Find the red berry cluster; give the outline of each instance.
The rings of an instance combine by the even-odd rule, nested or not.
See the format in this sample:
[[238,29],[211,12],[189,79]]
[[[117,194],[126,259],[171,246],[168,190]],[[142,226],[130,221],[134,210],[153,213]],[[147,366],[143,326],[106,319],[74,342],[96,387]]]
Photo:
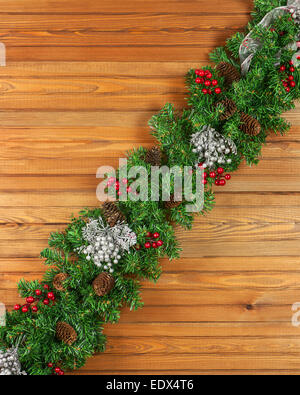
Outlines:
[[285,73],[286,78],[284,79],[282,79],[282,83],[285,88],[286,92],[290,92],[290,89],[295,87],[296,85],[295,80],[294,82],[294,77],[292,74],[288,75],[290,73],[294,73],[295,71],[295,69],[293,65],[293,61],[291,61],[290,60],[289,65],[287,68],[285,65],[281,65],[279,69],[279,70],[281,73]]
[[194,81],[198,84],[204,84],[205,88],[202,89],[202,93],[211,95],[214,92],[210,89],[214,86],[214,91],[216,94],[220,94],[222,92],[221,88],[215,86],[219,85],[218,84],[218,80],[211,78],[213,77],[212,73],[208,70],[197,69],[196,71],[195,69],[195,73],[197,77]]
[[55,296],[53,292],[49,292],[49,286],[46,284],[44,287],[43,291],[39,289],[35,289],[35,297],[31,296],[30,296],[26,298],[26,302],[27,303],[22,306],[18,304],[14,305],[14,310],[17,311],[21,310],[24,313],[28,313],[30,309],[31,308],[32,313],[37,313],[38,311],[38,307],[33,303],[37,303],[42,300],[44,305],[49,305],[51,300],[53,305],[55,301]]
[[149,240],[144,245],[145,248],[147,249],[151,248],[151,247],[155,249],[160,247],[164,244],[162,240],[156,240],[160,238],[160,234],[157,232],[153,233],[149,232],[147,232],[146,236]]
[[210,178],[215,179],[215,185],[220,186],[224,186],[226,185],[226,181],[228,181],[231,179],[231,175],[229,174],[225,174],[224,176],[224,169],[221,167],[220,167],[216,170],[218,171],[212,171],[208,174],[207,172],[204,172],[202,176],[203,178],[202,182],[205,186],[208,182],[208,180],[206,179]]
[[64,371],[60,368],[58,367],[54,367],[54,364],[52,363],[48,363],[47,366],[52,369],[52,375],[57,375],[61,376],[64,375]]
[[128,185],[128,179],[124,178],[123,178],[121,182],[114,177],[111,177],[108,179],[107,186],[108,187],[114,186],[116,191],[117,191],[118,196],[121,196],[123,193],[122,189],[123,189],[126,187],[127,194],[128,193],[132,192],[132,188]]

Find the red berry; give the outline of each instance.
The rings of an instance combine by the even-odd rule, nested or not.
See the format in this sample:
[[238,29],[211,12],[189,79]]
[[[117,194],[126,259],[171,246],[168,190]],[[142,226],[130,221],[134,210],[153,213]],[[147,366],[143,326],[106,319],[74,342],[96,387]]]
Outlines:
[[195,72],[196,75],[199,75],[200,70],[198,69],[196,69]]
[[22,309],[22,310],[23,313],[27,313],[28,311],[28,307],[27,306],[23,306]]
[[292,68],[291,66],[289,70],[291,71],[289,72],[294,72],[295,70],[296,69],[292,66]]
[[115,190],[117,191],[121,188],[120,187],[117,183],[115,186]]
[[288,63],[291,65],[295,64],[294,63],[292,60]]
[[203,185],[205,185],[209,182],[205,179],[203,179],[202,182]]
[[201,79],[200,78],[196,78],[195,81],[198,85],[199,84],[201,83]]
[[279,68],[280,71],[285,71],[286,67],[284,65],[280,66],[280,70]]
[[215,178],[216,176],[216,172],[215,173],[214,171],[210,172],[210,176],[209,174],[210,178]]
[[146,237],[151,238],[153,236],[151,232],[147,232],[146,235]]
[[60,370],[62,371],[58,372],[59,377],[60,376],[63,376],[64,375],[64,371]]
[[204,82],[204,78],[200,78],[200,84],[203,84]]
[[296,85],[295,81],[290,81],[290,85],[291,87],[295,87]]
[[208,79],[212,78],[212,73],[209,71],[206,72],[206,76]]
[[285,87],[289,86],[288,85],[288,84],[285,80],[283,83],[284,88]]
[[294,80],[294,76],[291,75],[287,78],[291,81]]
[[202,89],[202,93],[205,94],[209,93],[208,92],[208,90],[206,89]]
[[48,290],[49,289],[49,285],[45,284],[44,287],[44,289]]
[[38,289],[36,291],[35,289],[35,293],[38,297],[39,296],[42,294],[42,291]]
[[15,311],[19,311],[21,307],[19,304],[16,304],[14,307],[14,309]]
[[209,87],[211,85],[211,81],[207,80],[206,80],[204,84],[205,84],[205,86]]
[[158,246],[156,242],[153,242],[152,245],[152,247],[156,249]]
[[60,373],[61,371],[62,370],[58,367],[57,367],[54,369],[55,373]]
[[226,185],[226,181],[223,179],[222,178],[219,182],[220,187],[221,186],[225,186]]
[[280,31],[279,34],[280,36],[284,36],[285,32],[284,31]]
[[162,240],[158,240],[157,243],[158,247],[162,246],[163,245],[163,241]]
[[204,77],[205,73],[203,70],[198,70],[198,74],[200,77]]
[[127,193],[128,193],[132,192],[132,188],[130,186],[126,188]]
[[288,87],[287,86],[285,90],[287,90],[285,91],[289,93],[290,92],[290,88]]
[[217,186],[221,185],[218,183],[220,182],[217,178],[215,181],[215,185]]
[[120,191],[118,191],[117,194],[118,196],[122,196],[120,195],[124,194]]
[[45,305],[49,305],[50,301],[48,299],[44,299],[43,304]]
[[211,95],[212,93],[212,92],[209,88],[208,90],[208,94]]
[[221,167],[220,166],[217,170],[218,174],[223,174],[224,173],[224,169]]
[[197,167],[202,168],[203,164],[202,162],[197,165],[199,166]]
[[214,86],[218,85],[218,81],[216,80],[212,80],[212,85]]
[[32,297],[27,297],[26,300],[27,303],[31,304],[36,300]]
[[160,234],[157,232],[156,231],[153,235],[154,238],[156,239],[160,237]]
[[52,368],[53,367],[53,363],[49,363],[46,365],[50,368]]
[[32,312],[36,313],[38,310],[37,306],[32,306]]
[[205,171],[202,175],[202,176],[204,179],[208,177],[208,173],[206,172]]
[[47,295],[48,299],[54,299],[55,297],[53,292],[49,292]]
[[151,247],[151,243],[150,242],[146,242],[144,246],[145,246],[146,249],[149,249]]
[[231,175],[230,174],[226,174],[225,177],[226,180],[230,180],[231,179]]
[[136,250],[140,250],[141,248],[141,247],[138,243],[135,247]]
[[215,91],[216,94],[220,94],[221,93],[221,89],[220,88],[216,88]]

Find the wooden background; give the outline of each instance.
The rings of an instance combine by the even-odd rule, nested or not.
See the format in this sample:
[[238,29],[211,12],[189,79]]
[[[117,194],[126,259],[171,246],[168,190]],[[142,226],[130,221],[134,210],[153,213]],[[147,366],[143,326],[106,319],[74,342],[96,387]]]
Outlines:
[[[226,38],[244,27],[249,18],[252,2],[244,0],[84,0],[0,0],[0,40],[7,45],[7,67],[0,68],[0,299],[9,307],[18,301],[16,283],[22,277],[29,279],[41,277],[44,267],[38,257],[51,231],[64,228],[70,215],[85,206],[97,206],[95,169],[102,164],[115,165],[126,150],[138,145],[151,146],[152,142],[147,126],[147,120],[169,100],[181,108],[185,103],[184,75],[190,68],[207,64],[209,50],[224,43]],[[217,189],[217,206],[211,215],[197,220],[193,231],[187,232],[177,229],[177,234],[184,248],[182,258],[175,263],[163,262],[164,273],[157,287],[145,282],[143,294],[145,305],[144,309],[134,313],[124,310],[119,324],[105,326],[108,341],[107,353],[92,358],[78,374],[203,373],[300,373],[300,328],[291,326],[292,304],[300,300],[300,201],[300,105],[286,116],[293,124],[290,134],[284,137],[270,136],[268,145],[263,151],[263,159],[259,166],[252,168],[242,167],[225,188]]]

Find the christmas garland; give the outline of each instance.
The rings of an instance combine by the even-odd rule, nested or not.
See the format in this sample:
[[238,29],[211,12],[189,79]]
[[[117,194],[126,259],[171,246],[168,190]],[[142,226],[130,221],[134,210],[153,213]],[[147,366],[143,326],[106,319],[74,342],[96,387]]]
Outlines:
[[[132,194],[134,178],[121,178],[119,172],[116,177],[107,177],[107,189],[116,191],[119,198],[116,202],[107,202],[99,208],[83,210],[78,217],[74,217],[65,231],[51,234],[48,247],[41,254],[49,268],[41,281],[20,281],[18,286],[21,295],[26,301],[23,306],[16,305],[13,311],[6,314],[6,326],[0,329],[0,375],[19,374],[46,375],[63,375],[65,371],[77,369],[83,366],[88,358],[96,352],[104,352],[106,340],[102,332],[103,323],[116,323],[119,319],[122,306],[127,305],[133,310],[142,306],[140,294],[140,281],[144,279],[156,281],[161,273],[159,258],[166,255],[170,260],[178,257],[180,251],[171,223],[179,224],[187,229],[191,229],[194,215],[186,210],[189,202],[178,199],[173,192],[169,201],[140,201],[136,199],[121,200],[122,193]],[[262,147],[270,131],[283,134],[289,129],[289,124],[279,115],[294,107],[294,101],[300,97],[299,84],[299,53],[295,44],[299,37],[300,0],[256,0],[252,20],[248,25],[245,33],[237,33],[227,41],[226,46],[215,49],[209,56],[216,66],[190,71],[187,76],[187,83],[190,94],[188,100],[189,108],[178,113],[170,103],[151,119],[150,126],[159,146],[148,150],[142,147],[128,153],[128,168],[135,166],[145,166],[150,176],[151,166],[189,166],[194,169],[190,174],[195,185],[197,181],[198,168],[202,169],[202,183],[204,187],[204,204],[200,214],[206,213],[213,208],[214,200],[213,188],[225,185],[244,159],[249,165],[258,163]],[[171,192],[175,185],[172,177]]]

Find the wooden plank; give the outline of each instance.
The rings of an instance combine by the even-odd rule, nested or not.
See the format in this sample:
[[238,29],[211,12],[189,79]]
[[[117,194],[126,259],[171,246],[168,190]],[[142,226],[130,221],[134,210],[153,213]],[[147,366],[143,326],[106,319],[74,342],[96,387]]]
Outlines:
[[[291,237],[287,240],[286,239],[266,241],[259,241],[259,237],[255,240],[251,239],[239,242],[238,240],[230,241],[226,240],[225,246],[223,240],[212,239],[208,241],[201,241],[198,234],[193,241],[189,241],[184,247],[181,256],[185,258],[205,257],[222,255],[227,257],[236,256],[260,256],[265,255],[270,257],[282,255],[299,256],[299,239]],[[47,245],[47,239],[19,240],[10,240],[9,246],[6,240],[0,240],[0,249],[3,253],[2,257],[9,258],[34,258],[38,257],[40,253]],[[181,244],[186,240],[179,236],[178,238]]]
[[162,62],[169,61],[173,62],[175,61],[180,62],[184,61],[195,62],[208,62],[209,58],[209,53],[213,51],[216,47],[210,47],[201,42],[196,45],[184,46],[185,47],[175,46],[166,46],[162,47],[156,46],[149,47],[141,46],[122,47],[118,46],[79,47],[67,46],[62,47],[30,46],[21,46],[17,47],[7,46],[7,59],[12,62],[37,61],[83,61],[87,60],[89,61],[126,62],[130,59],[135,62],[150,62],[154,59],[158,59]]
[[[256,276],[251,273],[245,282],[245,276],[233,275],[221,275],[215,279],[213,274],[209,276],[204,274],[196,275],[195,278],[199,279],[199,283],[194,282],[187,276],[181,275],[182,279],[187,278],[188,283],[183,285],[177,279],[175,275],[168,274],[164,274],[160,281],[160,285],[153,289],[153,285],[144,284],[143,288],[142,299],[146,306],[162,307],[177,306],[220,306],[225,305],[242,306],[261,307],[265,305],[280,306],[286,306],[291,312],[291,306],[296,302],[300,300],[299,275],[295,275],[295,280],[293,281],[289,273],[285,273],[279,274],[271,272],[269,276],[267,274]],[[21,273],[19,274],[1,274],[0,300],[5,300],[6,305],[10,306],[14,305],[17,293],[16,285],[22,277],[28,281],[41,278],[42,274],[34,272],[34,274]],[[230,281],[235,281],[234,285],[230,289],[231,284]],[[263,286],[262,280],[268,284]],[[237,282],[241,277],[241,283]],[[40,271],[44,268],[40,266]],[[257,284],[259,279],[261,284]],[[191,289],[187,289],[189,284]]]
[[[180,258],[170,262],[167,258],[161,259],[161,263],[164,275],[171,273],[181,272],[186,273],[216,273],[219,275],[223,273],[247,273],[251,272],[265,274],[270,272],[275,273],[300,273],[300,256],[275,256],[271,257],[263,256],[255,256],[253,257],[214,257]],[[35,258],[25,258],[21,260],[17,258],[0,258],[0,270],[3,275],[6,273],[11,274],[21,275],[25,274],[34,276],[42,273],[46,270],[46,266],[43,266],[43,260],[37,257]],[[161,288],[162,277],[156,285]],[[149,284],[146,280],[143,284]]]
[[62,14],[34,14],[24,13],[20,14],[4,13],[0,11],[0,30],[5,38],[11,39],[12,32],[34,33],[36,31],[43,31],[47,30],[50,34],[54,31],[63,31],[58,33],[67,32],[72,30],[76,30],[77,35],[89,33],[95,29],[104,32],[119,32],[138,34],[156,31],[161,31],[166,32],[170,29],[176,33],[180,33],[184,29],[189,31],[230,29],[239,30],[243,30],[249,19],[248,15],[244,13],[229,14],[207,13],[203,9],[193,13],[183,13],[179,19],[178,14],[172,13],[135,12],[118,14],[114,8],[114,13],[105,14],[103,13],[84,13],[78,14],[72,13],[67,16],[67,27]]
[[[110,375],[114,376],[123,375],[132,375],[136,376],[143,375],[181,375],[185,376],[196,375],[208,375],[213,376],[215,375],[220,376],[233,375],[232,370],[207,370],[200,369],[196,370],[153,370],[139,371],[133,370],[119,371],[85,370],[83,371],[81,370],[73,372],[67,372],[66,375],[85,375],[83,376],[92,375]],[[299,375],[299,370],[290,370],[279,369],[275,370],[234,370],[234,375],[248,376],[255,375],[263,376],[288,375]]]
[[[45,175],[43,176],[30,176],[26,177],[18,176],[13,176],[3,177],[0,187],[0,191],[12,192],[23,191],[21,192],[37,191],[41,192],[50,191],[62,192],[71,191],[90,191],[91,195],[95,195],[97,185],[102,181],[96,178],[96,168],[94,177],[66,175],[56,176]],[[280,179],[276,174],[270,175],[266,180],[264,174],[256,174],[246,177],[242,175],[236,174],[233,181],[222,188],[222,191],[239,192],[292,192],[300,192],[300,185],[298,182],[298,175],[289,174]]]
[[[259,227],[269,226],[268,230],[277,225],[282,227],[287,226],[291,229],[295,224],[300,222],[300,207],[285,207],[282,202],[282,206],[276,207],[264,207],[263,204],[259,207],[246,207],[241,204],[237,207],[226,207],[217,205],[213,211],[209,216],[199,216],[195,218],[195,233],[200,232],[199,228],[206,225],[208,222],[217,228],[222,224],[227,228],[230,226],[243,229],[245,227],[255,224]],[[31,207],[5,207],[0,206],[0,224],[52,224],[66,224],[70,222],[71,210],[69,207],[39,207],[35,208]],[[82,207],[75,207],[71,209],[75,215]],[[224,217],[227,220],[224,222]]]
[[241,4],[239,0],[231,0],[230,3],[224,2],[221,5],[218,0],[213,0],[208,3],[204,0],[167,0],[163,2],[160,0],[144,0],[141,2],[138,0],[128,0],[125,2],[121,0],[117,0],[112,3],[110,0],[103,0],[100,2],[95,2],[91,0],[86,0],[84,4],[79,0],[33,0],[30,4],[25,0],[18,0],[18,9],[8,0],[1,0],[1,13],[11,13],[16,14],[25,13],[41,13],[50,14],[65,13],[69,14],[80,13],[80,14],[109,13],[147,12],[154,13],[160,12],[181,14],[183,12],[193,13],[198,12],[222,14],[226,13],[235,14],[249,13],[252,9],[251,4],[244,2]]
[[[24,127],[26,128],[37,127],[42,124],[45,127],[85,127],[116,127],[120,126],[133,127],[142,127],[146,128],[149,120],[160,108],[158,108],[151,111],[132,111],[128,112],[116,111],[91,111],[93,112],[85,111],[15,111],[6,111],[0,112],[0,123],[2,127]],[[299,110],[300,106],[298,103],[295,110],[292,110],[285,114],[285,118],[295,126],[300,126]]]
[[[96,207],[100,204],[94,192],[84,194],[79,190],[54,192],[56,191],[28,191],[24,192],[16,190],[14,191],[1,191],[1,207],[28,207],[36,209],[38,207],[65,207],[69,209],[70,214],[77,213],[79,208],[86,207]],[[251,207],[267,206],[280,207],[286,202],[297,207],[299,206],[299,193],[295,192],[277,192],[276,194],[271,192],[256,192],[254,191],[245,193],[227,192],[223,190],[217,189],[216,198],[216,205],[220,207],[225,206],[229,206],[232,201],[232,208],[244,205]],[[209,217],[208,213],[205,218]]]
[[0,78],[36,78],[57,78],[55,79],[74,77],[93,77],[98,78],[103,77],[110,78],[119,77],[135,78],[136,82],[139,78],[154,77],[178,77],[184,83],[184,75],[192,68],[204,67],[209,63],[189,62],[164,62],[151,60],[153,61],[148,62],[146,68],[144,62],[136,62],[132,61],[122,62],[107,62],[103,61],[97,62],[87,61],[63,62],[65,61],[47,62],[28,62],[24,61],[14,62],[10,61],[7,66],[0,69]]
[[144,27],[140,29],[137,22],[137,28],[128,29],[120,25],[118,30],[102,28],[76,29],[66,28],[62,30],[17,30],[13,28],[0,30],[0,40],[9,47],[78,47],[105,47],[109,48],[113,46],[122,48],[126,47],[146,47],[150,46],[165,47],[173,46],[175,42],[177,46],[204,46],[200,43],[205,43],[205,47],[212,47],[218,45],[218,43],[225,44],[227,38],[235,33],[237,29],[231,28],[218,28],[218,26],[211,26],[215,30],[204,29],[200,27],[191,29],[178,27],[174,28],[166,26],[157,29]]
[[283,367],[287,370],[291,369],[294,370],[300,370],[300,362],[298,356],[293,357],[284,355],[280,356],[268,355],[270,356],[226,355],[205,355],[201,356],[186,354],[176,356],[176,358],[172,355],[161,355],[157,356],[139,355],[131,355],[126,356],[116,355],[107,356],[104,363],[102,354],[89,360],[87,364],[81,371],[94,370],[102,366],[103,371],[120,370],[143,370],[147,371],[157,369],[158,365],[161,370],[193,370],[197,369],[216,370],[231,370],[233,375],[235,370],[275,370]]

